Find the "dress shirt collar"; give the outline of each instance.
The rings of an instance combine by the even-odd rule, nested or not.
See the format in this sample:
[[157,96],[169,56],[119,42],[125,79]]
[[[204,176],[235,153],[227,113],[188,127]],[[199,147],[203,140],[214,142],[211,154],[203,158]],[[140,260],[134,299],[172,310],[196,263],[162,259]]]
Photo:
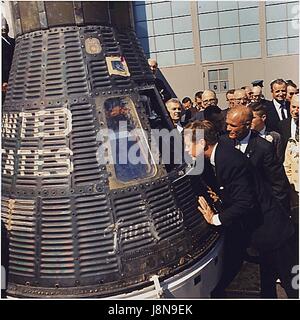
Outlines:
[[273,99],[273,103],[275,107],[275,108],[280,120],[284,120],[282,118],[281,112],[281,108],[283,108],[283,112],[284,112],[286,119],[287,117],[287,111],[285,103],[285,101],[283,101],[283,104],[281,104],[275,99]]
[[264,126],[264,127],[259,133],[260,136],[265,137],[266,133],[266,126]]
[[244,139],[240,140],[239,141],[240,146],[239,150],[244,153],[245,153],[247,146],[248,145],[251,134],[251,130],[250,129],[248,134]]

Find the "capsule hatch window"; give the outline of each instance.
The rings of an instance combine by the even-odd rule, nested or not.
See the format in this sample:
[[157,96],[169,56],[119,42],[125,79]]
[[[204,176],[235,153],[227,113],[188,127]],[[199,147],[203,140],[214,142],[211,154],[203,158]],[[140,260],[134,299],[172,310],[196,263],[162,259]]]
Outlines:
[[111,178],[113,185],[117,187],[121,184],[129,184],[138,180],[152,177],[156,175],[157,169],[153,160],[153,156],[150,150],[148,142],[148,138],[143,130],[133,102],[129,97],[116,97],[105,100],[104,105],[105,116],[108,132],[109,148],[108,153],[110,154],[108,168],[111,174]]

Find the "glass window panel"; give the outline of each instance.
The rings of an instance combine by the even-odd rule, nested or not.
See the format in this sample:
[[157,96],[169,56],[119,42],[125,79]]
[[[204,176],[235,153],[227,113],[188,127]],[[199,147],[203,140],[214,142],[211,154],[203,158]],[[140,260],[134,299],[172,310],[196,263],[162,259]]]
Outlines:
[[219,12],[219,23],[220,27],[226,27],[238,25],[238,11],[236,10],[234,11]]
[[287,23],[285,22],[279,22],[275,23],[268,23],[267,26],[267,39],[273,39],[287,37]]
[[270,0],[266,1],[265,5],[268,6],[272,6],[278,4],[286,2],[284,1],[278,1],[280,0],[270,1],[272,0],[269,1]]
[[239,42],[239,29],[237,26],[236,28],[232,28],[220,29],[220,43],[222,44],[226,44],[235,43]]
[[238,8],[238,4],[237,1],[218,1],[218,7],[219,11],[228,10],[236,9]]
[[225,93],[228,89],[229,91],[229,82],[227,81],[221,81],[220,84],[220,90],[221,92],[225,91]]
[[250,43],[242,43],[241,46],[241,58],[257,58],[261,57],[261,47],[259,42],[254,42]]
[[219,33],[219,29],[214,29],[216,30],[200,31],[200,38],[201,46],[219,45],[220,44]]
[[217,82],[209,82],[209,89],[215,91],[215,92],[219,92],[219,83]]
[[280,39],[276,40],[268,40],[267,43],[267,49],[268,55],[274,55],[287,54],[287,39]]
[[[156,172],[156,168],[154,164],[148,162],[149,151],[149,146],[147,140],[142,136],[138,136],[137,131],[139,125],[138,116],[136,112],[134,102],[128,97],[116,97],[105,100],[104,105],[107,128],[111,130],[114,134],[110,134],[110,153],[113,158],[113,170],[109,169],[117,182],[128,182],[138,179],[142,179],[153,176]],[[133,149],[135,150],[134,157],[130,157],[130,153]]]
[[175,65],[175,58],[174,51],[169,51],[171,52],[165,52],[157,53],[157,61],[159,66],[162,67],[170,66]]
[[174,18],[173,20],[173,24],[174,32],[176,33],[183,32],[192,31],[192,21],[191,16],[185,16],[187,17],[182,17]]
[[299,21],[297,20],[291,20],[293,21],[288,21],[288,35],[289,37],[293,36],[297,36],[299,33]]
[[240,23],[242,25],[250,24],[254,24],[259,23],[259,8],[250,8],[248,9],[244,9],[239,11]]
[[217,2],[218,1],[198,1],[198,12],[201,13],[209,12],[218,11]]
[[171,2],[172,10],[172,16],[185,15],[189,15],[191,11],[190,4],[190,2],[188,1],[173,1]]
[[150,37],[149,39],[148,37],[148,43],[149,49],[151,53],[154,52],[156,52],[155,42],[155,38],[154,37]]
[[161,3],[153,3],[152,5],[153,19],[157,19],[171,17],[171,9],[170,2],[165,2]]
[[200,30],[211,29],[218,28],[218,14],[216,13],[208,13],[210,14],[200,15],[199,18],[199,22]]
[[240,36],[241,42],[254,41],[260,40],[260,30],[258,25],[254,25],[256,26],[244,26],[240,27]]
[[258,1],[238,1],[238,4],[239,8],[246,8],[251,7],[258,6]]
[[194,51],[193,49],[189,49],[187,50],[181,50],[175,51],[176,60],[176,64],[193,64],[194,62]]
[[218,81],[218,70],[209,70],[208,73],[208,81]]
[[209,47],[201,48],[202,63],[203,62],[207,62],[218,61],[222,60],[220,58],[220,47],[218,46],[212,46],[214,47]]
[[173,35],[168,35],[166,36],[159,36],[155,37],[156,47],[157,51],[163,51],[170,50],[174,50]]
[[222,80],[228,80],[228,69],[220,69],[219,72],[219,79]]
[[154,20],[153,25],[154,23],[154,31],[155,35],[158,35],[169,34],[173,32],[172,24],[172,20],[170,19],[164,19],[160,20]]
[[240,48],[239,44],[234,44],[236,45],[225,45],[221,46],[221,54],[222,60],[230,60],[239,59],[240,57]]
[[152,21],[146,21],[144,22],[137,22],[136,25],[136,30],[138,37],[144,37],[153,36],[154,34],[153,29],[153,25]]
[[298,12],[299,8],[299,4],[298,2],[294,2],[292,3],[288,3],[287,6],[287,15],[288,19],[297,19],[299,11]]
[[296,38],[289,38],[288,41],[288,53],[291,54],[298,54],[299,52],[299,37],[294,37]]
[[276,21],[285,20],[287,16],[286,9],[286,4],[281,4],[277,5],[271,6],[266,7],[266,20],[267,22]]
[[174,35],[175,49],[192,48],[193,48],[193,40],[192,33],[189,33],[185,34],[176,34]]

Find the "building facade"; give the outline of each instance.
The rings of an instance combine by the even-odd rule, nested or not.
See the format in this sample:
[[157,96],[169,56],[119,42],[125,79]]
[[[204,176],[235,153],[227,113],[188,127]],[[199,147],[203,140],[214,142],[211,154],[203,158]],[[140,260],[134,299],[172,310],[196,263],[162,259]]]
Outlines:
[[290,79],[298,84],[299,75],[298,71],[299,33],[299,1],[287,0],[285,1],[136,1],[132,2],[136,31],[147,56],[157,60],[162,75],[170,85],[177,97],[181,99],[186,96],[193,98],[196,91],[210,88],[217,92],[220,106],[226,105],[225,94],[228,89],[249,85],[253,80],[264,79],[264,93],[266,98],[270,98],[270,90],[269,83],[276,78]]

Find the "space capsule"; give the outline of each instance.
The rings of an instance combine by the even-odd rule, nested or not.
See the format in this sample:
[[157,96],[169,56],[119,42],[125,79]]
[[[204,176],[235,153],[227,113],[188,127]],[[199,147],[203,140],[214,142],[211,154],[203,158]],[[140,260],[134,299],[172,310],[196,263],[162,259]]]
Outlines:
[[[159,128],[171,129],[173,125],[157,90],[145,55],[133,29],[129,2],[43,1],[18,1],[11,4],[16,43],[9,81],[9,87],[3,107],[2,118],[2,219],[10,236],[9,255],[8,295],[15,297],[38,298],[144,298],[167,297],[195,298],[208,297],[220,277],[222,261],[222,238],[215,228],[207,224],[197,210],[197,195],[207,195],[206,185],[200,178],[185,174],[185,165],[152,161],[157,154],[161,156],[160,143],[151,141],[151,130]],[[137,144],[140,163],[134,164],[119,161],[120,155],[127,157],[131,146]],[[119,125],[125,122],[125,130]]]

